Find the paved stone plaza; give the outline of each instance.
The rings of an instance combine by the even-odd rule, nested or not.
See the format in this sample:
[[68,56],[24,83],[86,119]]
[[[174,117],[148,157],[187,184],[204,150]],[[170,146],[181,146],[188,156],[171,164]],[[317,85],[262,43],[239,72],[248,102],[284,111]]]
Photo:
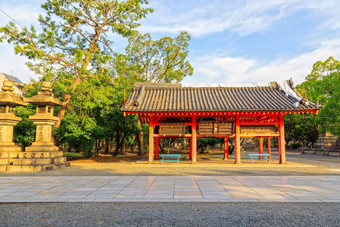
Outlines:
[[340,176],[198,176],[196,177],[190,176],[82,176],[52,176],[48,177],[0,177],[0,202],[118,202],[226,202],[340,202]]

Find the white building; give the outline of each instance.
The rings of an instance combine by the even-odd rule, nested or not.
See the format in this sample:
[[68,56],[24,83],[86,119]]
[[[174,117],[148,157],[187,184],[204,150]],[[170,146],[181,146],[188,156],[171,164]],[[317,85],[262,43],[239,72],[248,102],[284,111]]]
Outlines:
[[9,80],[14,82],[14,87],[13,85],[14,90],[13,93],[17,94],[19,96],[24,96],[23,85],[23,83],[16,77],[9,75],[5,73],[1,73],[0,71],[0,87],[4,86],[3,85],[4,80]]

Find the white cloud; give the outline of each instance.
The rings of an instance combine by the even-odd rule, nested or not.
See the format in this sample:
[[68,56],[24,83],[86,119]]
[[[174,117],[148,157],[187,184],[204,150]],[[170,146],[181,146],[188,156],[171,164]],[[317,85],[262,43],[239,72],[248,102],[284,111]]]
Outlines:
[[[32,24],[37,24],[37,20],[42,11],[39,4],[29,4],[11,5],[10,2],[8,2],[0,4],[0,9],[3,11],[19,23],[24,26],[29,26]],[[0,12],[0,25],[4,25],[8,23],[8,22],[12,20],[6,15],[2,12]]]
[[[171,10],[157,3],[158,10],[146,19],[147,23],[139,29],[144,32],[177,33],[181,31],[188,31],[192,36],[197,37],[217,33],[223,31],[228,30],[241,35],[247,35],[264,30],[278,22],[283,18],[288,16],[300,10],[306,9],[315,12],[316,16],[324,15],[324,21],[340,19],[340,15],[336,1],[332,0],[325,0],[321,2],[318,0],[278,0],[276,1],[208,1],[210,2],[202,1],[198,4],[193,4],[193,7],[182,9],[175,7]],[[206,5],[206,7],[202,9],[202,5]]]
[[215,83],[225,83],[248,82],[270,81],[277,80],[284,80],[292,78],[295,83],[301,83],[311,71],[314,63],[319,60],[325,61],[330,55],[338,59],[340,58],[340,39],[330,40],[322,42],[320,46],[315,50],[290,59],[276,59],[266,64],[262,64],[258,60],[239,57],[219,56],[214,56],[197,59],[191,62],[195,70],[194,77],[186,78],[184,82]]

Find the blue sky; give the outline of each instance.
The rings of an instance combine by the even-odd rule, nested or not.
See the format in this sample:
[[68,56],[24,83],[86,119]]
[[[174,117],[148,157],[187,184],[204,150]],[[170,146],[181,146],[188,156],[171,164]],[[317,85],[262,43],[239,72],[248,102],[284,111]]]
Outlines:
[[[194,68],[194,76],[184,78],[184,82],[195,83],[230,83],[281,80],[292,78],[295,83],[301,83],[312,68],[313,63],[319,60],[326,60],[330,55],[340,60],[340,9],[338,0],[255,0],[251,1],[203,0],[150,0],[150,6],[154,9],[154,13],[142,20],[142,25],[138,30],[143,33],[150,33],[154,39],[164,36],[175,36],[182,31],[187,31],[192,37],[189,47],[190,52],[188,59]],[[26,26],[36,23],[39,14],[43,13],[39,5],[44,1],[36,0],[0,0],[0,8],[9,14],[20,23]],[[24,82],[28,82],[30,78],[38,78],[25,65],[26,58],[14,54],[12,46],[2,43],[0,47],[1,72],[12,74],[18,77]],[[123,51],[126,41],[117,37],[114,48],[118,51]],[[8,18],[0,12],[0,26],[7,24]]]

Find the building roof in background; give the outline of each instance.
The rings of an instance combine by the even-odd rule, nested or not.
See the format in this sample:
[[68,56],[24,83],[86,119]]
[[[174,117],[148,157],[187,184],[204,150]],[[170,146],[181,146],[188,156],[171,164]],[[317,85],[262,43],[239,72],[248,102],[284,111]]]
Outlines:
[[316,110],[320,108],[315,104],[304,99],[294,89],[291,80],[283,82],[269,82],[244,86],[240,85],[234,86],[228,85],[227,87],[221,86],[204,86],[172,84],[135,83],[129,98],[121,109],[123,112],[210,112],[239,111],[284,111],[307,110]]
[[[23,89],[23,82],[18,79],[18,78],[5,73],[0,73],[1,74],[2,74],[9,80],[14,82],[14,86],[18,88],[21,91],[23,96],[25,95],[25,93]],[[0,86],[2,86],[1,84]]]
[[18,79],[18,78],[5,73],[2,73],[3,75],[7,77],[8,80],[18,83],[19,85],[23,85],[23,82]]

